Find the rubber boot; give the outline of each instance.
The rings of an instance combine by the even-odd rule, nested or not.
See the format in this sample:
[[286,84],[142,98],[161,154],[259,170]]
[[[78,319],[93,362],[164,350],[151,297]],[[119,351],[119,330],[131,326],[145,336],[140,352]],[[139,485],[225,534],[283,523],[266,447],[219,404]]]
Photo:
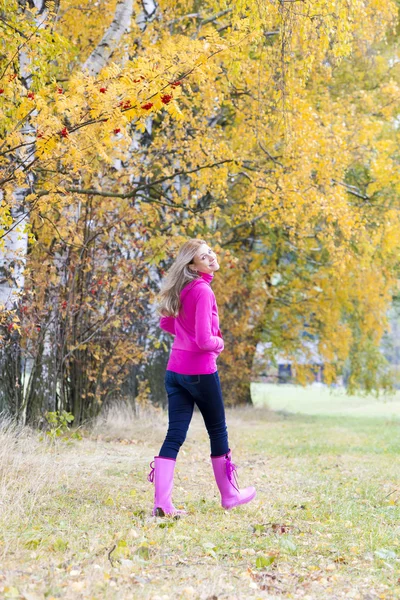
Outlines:
[[176,509],[172,504],[171,497],[173,488],[174,472],[176,461],[175,459],[157,456],[150,464],[151,470],[148,476],[148,481],[155,483],[154,507],[152,513],[153,516],[179,516],[187,514],[186,511]]
[[221,501],[222,507],[229,510],[239,505],[247,503],[254,499],[256,492],[255,487],[248,487],[240,490],[237,482],[236,471],[236,467],[231,461],[231,451],[229,450],[228,454],[216,457],[211,456],[212,464],[217,485],[221,495]]

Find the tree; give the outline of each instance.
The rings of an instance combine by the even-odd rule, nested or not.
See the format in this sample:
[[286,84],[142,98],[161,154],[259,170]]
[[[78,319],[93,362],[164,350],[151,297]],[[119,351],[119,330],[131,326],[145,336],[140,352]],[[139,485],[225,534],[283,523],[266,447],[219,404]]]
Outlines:
[[[330,366],[326,375],[333,380],[348,357],[373,356],[385,325],[385,312],[396,277],[396,238],[399,226],[397,211],[385,212],[377,225],[376,215],[389,196],[388,178],[378,168],[395,153],[394,105],[381,113],[364,111],[369,102],[382,102],[389,77],[397,78],[387,54],[377,60],[385,41],[396,43],[387,33],[395,22],[397,11],[394,1],[380,7],[362,0],[350,4],[338,0],[334,8],[327,1],[294,3],[206,3],[165,1],[130,25],[130,33],[115,44],[114,32],[122,35],[129,25],[121,26],[121,14],[138,14],[138,4],[105,2],[93,13],[88,3],[60,4],[55,22],[49,17],[39,30],[13,2],[7,0],[3,24],[5,48],[1,127],[5,137],[0,160],[4,193],[1,217],[6,240],[13,227],[13,189],[31,183],[24,210],[30,217],[30,244],[26,262],[24,292],[17,312],[4,317],[4,345],[13,337],[22,354],[21,367],[31,362],[30,379],[24,389],[18,412],[34,422],[49,402],[38,390],[43,371],[43,357],[51,356],[55,373],[52,406],[73,411],[77,423],[92,415],[120,389],[132,367],[144,390],[146,361],[163,347],[154,328],[153,300],[162,275],[179,244],[188,236],[207,237],[231,269],[222,270],[215,282],[224,333],[228,342],[221,358],[221,374],[229,403],[248,401],[253,356],[259,339],[272,340],[273,348],[295,353],[305,329],[319,340],[320,350]],[[25,93],[18,68],[9,76],[17,48],[24,43],[32,57],[32,92]],[[371,211],[370,193],[354,175],[365,171],[374,170],[374,185],[381,195]],[[366,361],[354,374],[353,385],[373,386],[377,378],[364,379]],[[36,134],[31,142],[23,139],[22,128],[29,115]],[[350,87],[345,79],[356,64],[358,73]],[[360,280],[370,282],[365,289],[353,285]],[[75,14],[85,15],[85,30]]]

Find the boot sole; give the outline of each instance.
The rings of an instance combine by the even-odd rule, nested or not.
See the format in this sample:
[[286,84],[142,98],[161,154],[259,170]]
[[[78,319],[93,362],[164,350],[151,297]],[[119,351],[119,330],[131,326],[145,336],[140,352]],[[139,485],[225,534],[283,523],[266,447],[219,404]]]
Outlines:
[[154,510],[153,512],[153,516],[160,517],[165,517],[170,518],[179,519],[186,514],[188,514],[183,511],[179,512],[181,513],[169,514],[165,513],[163,509],[159,507]]

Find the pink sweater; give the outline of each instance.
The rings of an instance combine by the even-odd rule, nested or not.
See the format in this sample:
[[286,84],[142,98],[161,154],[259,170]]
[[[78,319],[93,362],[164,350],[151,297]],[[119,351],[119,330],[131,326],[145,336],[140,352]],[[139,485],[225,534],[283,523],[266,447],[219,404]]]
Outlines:
[[225,347],[219,327],[218,311],[215,296],[211,288],[212,274],[200,273],[201,277],[187,284],[180,293],[181,307],[177,317],[160,317],[160,327],[175,336],[167,367],[167,369],[177,373],[190,375],[214,373],[217,369],[216,360],[219,354]]

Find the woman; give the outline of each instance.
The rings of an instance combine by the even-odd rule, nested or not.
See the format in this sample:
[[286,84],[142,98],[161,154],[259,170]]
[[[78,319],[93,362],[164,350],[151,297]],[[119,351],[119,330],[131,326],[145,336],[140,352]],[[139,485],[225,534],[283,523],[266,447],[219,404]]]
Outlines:
[[175,509],[171,499],[176,458],[180,448],[186,437],[195,403],[202,414],[210,439],[212,464],[217,485],[221,494],[222,506],[226,509],[249,502],[255,497],[256,491],[252,486],[239,491],[235,475],[236,468],[231,461],[231,454],[229,449],[224,407],[216,361],[219,354],[225,347],[220,330],[216,300],[210,284],[219,266],[216,255],[203,240],[193,239],[183,244],[162,285],[160,295],[160,312],[163,316],[160,321],[160,327],[175,336],[165,375],[165,384],[168,397],[169,425],[167,435],[158,455],[151,464],[152,469],[148,478],[155,483],[154,516],[175,516],[186,512]]

